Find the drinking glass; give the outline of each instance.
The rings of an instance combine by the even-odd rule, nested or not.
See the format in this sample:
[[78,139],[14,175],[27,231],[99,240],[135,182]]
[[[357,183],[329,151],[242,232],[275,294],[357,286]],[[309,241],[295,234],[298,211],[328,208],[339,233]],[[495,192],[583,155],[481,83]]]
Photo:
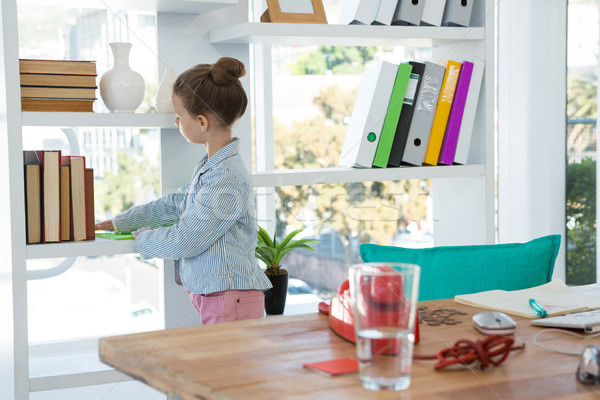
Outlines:
[[359,376],[363,387],[372,390],[402,390],[409,387],[414,339],[415,316],[419,285],[420,267],[412,264],[388,263],[367,263],[350,266],[349,275],[356,339],[356,348],[359,365]]

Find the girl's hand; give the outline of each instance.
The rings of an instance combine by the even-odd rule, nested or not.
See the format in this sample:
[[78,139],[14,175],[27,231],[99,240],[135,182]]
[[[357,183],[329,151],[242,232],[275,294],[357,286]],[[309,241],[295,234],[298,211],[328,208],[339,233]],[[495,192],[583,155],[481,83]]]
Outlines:
[[133,238],[136,239],[139,234],[144,231],[152,230],[154,228],[150,227],[145,227],[138,229],[132,232]]
[[95,225],[95,230],[104,230],[113,231],[114,229],[113,225],[111,220],[106,220],[101,222],[100,222]]

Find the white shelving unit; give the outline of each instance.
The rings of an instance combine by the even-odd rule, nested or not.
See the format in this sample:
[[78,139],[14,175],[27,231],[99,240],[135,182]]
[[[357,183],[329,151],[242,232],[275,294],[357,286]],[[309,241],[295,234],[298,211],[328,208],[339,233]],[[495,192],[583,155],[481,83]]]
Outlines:
[[478,164],[476,165],[407,167],[378,169],[376,168],[368,169],[337,167],[317,169],[279,170],[261,171],[253,172],[251,178],[253,187],[275,187],[280,186],[346,183],[370,181],[381,181],[419,179],[430,179],[455,177],[480,177],[485,175],[485,165]]
[[174,128],[175,114],[122,114],[100,113],[62,112],[22,112],[22,126],[29,126],[62,127],[128,127],[151,128]]
[[18,4],[28,4],[44,6],[75,7],[115,10],[128,10],[171,13],[201,14],[238,4],[238,0],[86,0],[79,2],[75,0],[18,0]]
[[[495,205],[493,120],[494,116],[494,58],[495,6],[492,0],[482,0],[474,3],[471,27],[427,27],[273,23],[246,22],[218,28],[209,32],[208,41],[215,45],[252,45],[257,55],[257,81],[263,82],[264,88],[259,88],[258,105],[265,104],[264,115],[257,111],[257,125],[267,127],[264,139],[268,146],[272,136],[269,109],[272,104],[271,86],[269,72],[260,75],[263,70],[270,71],[270,51],[272,45],[299,45],[382,46],[432,47],[431,61],[442,64],[449,59],[460,61],[471,59],[484,60],[487,65],[477,113],[468,164],[463,166],[409,167],[393,169],[365,169],[331,168],[311,170],[273,170],[272,162],[263,161],[271,157],[268,153],[260,155],[262,164],[252,176],[253,185],[257,187],[270,187],[290,185],[310,185],[319,184],[430,178],[434,180],[433,195],[434,207],[434,242],[438,245],[494,243],[495,237]],[[257,135],[262,135],[261,130],[257,128]]]
[[[133,241],[113,241],[101,239],[75,243],[25,245],[25,227],[22,155],[22,127],[101,127],[160,128],[162,192],[169,192],[186,182],[190,171],[201,156],[197,147],[190,147],[174,125],[175,115],[153,114],[131,114],[20,112],[19,56],[17,4],[33,4],[42,7],[103,8],[110,12],[118,10],[148,11],[157,13],[158,55],[161,64],[157,76],[162,77],[165,66],[170,64],[178,74],[198,63],[211,62],[225,55],[236,57],[249,66],[249,46],[228,46],[220,51],[205,40],[209,30],[230,24],[242,23],[248,19],[248,4],[243,0],[3,0],[1,5],[0,64],[0,139],[1,164],[0,171],[0,215],[5,222],[6,229],[0,234],[0,313],[6,321],[0,333],[0,375],[5,383],[0,388],[0,399],[28,399],[31,392],[68,389],[78,392],[91,385],[113,384],[131,379],[99,363],[93,338],[85,343],[92,348],[83,349],[75,342],[60,343],[58,355],[53,352],[56,346],[40,349],[36,344],[31,352],[28,337],[27,297],[27,260],[84,256],[97,256],[133,253]],[[160,268],[161,278],[157,289],[161,297],[161,310],[166,328],[196,324],[200,321],[191,307],[187,293],[175,284],[172,275],[172,262],[166,260]],[[250,142],[250,115],[239,122],[241,140]],[[250,86],[247,78],[243,82],[249,94]],[[244,157],[248,161],[251,155],[248,150]]]
[[210,32],[208,39],[211,44],[248,44],[277,45],[313,45],[320,44],[346,46],[396,46],[427,47],[443,41],[463,41],[482,40],[485,36],[484,28],[478,27],[467,28],[459,27],[414,27],[350,25],[277,23],[269,24],[250,22],[217,29]]
[[[486,60],[487,66],[468,166],[410,167],[383,169],[334,168],[305,170],[274,170],[262,164],[252,174],[252,185],[259,188],[282,186],[432,178],[434,182],[435,244],[491,243],[494,239],[494,149],[493,141],[494,7],[493,0],[483,0],[476,3],[473,12],[478,26],[467,28],[396,27],[289,24],[262,24],[248,21],[248,3],[244,0],[19,0],[26,4],[153,11],[157,12],[158,50],[162,62],[160,76],[165,65],[172,65],[178,73],[198,63],[212,62],[222,55],[234,56],[250,66],[250,46],[254,46],[255,55],[268,53],[271,45],[339,45],[432,46],[434,62],[449,58],[461,59],[476,58]],[[104,368],[47,376],[29,376],[29,345],[27,335],[27,290],[26,259],[33,259],[133,253],[133,242],[96,239],[91,242],[32,245],[25,245],[25,227],[21,130],[23,126],[154,127],[161,128],[162,191],[168,192],[184,183],[188,175],[180,171],[191,171],[198,158],[197,149],[192,151],[173,125],[174,115],[147,114],[21,113],[19,102],[17,0],[3,0],[1,9],[2,31],[0,37],[0,171],[0,217],[7,226],[0,234],[0,313],[10,322],[0,332],[0,374],[8,384],[0,387],[0,399],[27,399],[30,391],[65,389],[120,381],[124,376]],[[170,265],[165,261],[160,291],[164,298],[165,328],[193,324],[193,320],[181,317],[189,303],[184,291],[174,285]],[[236,136],[249,145],[242,148],[243,159],[251,166],[251,119],[248,111],[237,125]],[[270,67],[265,67],[262,78],[259,70],[256,81],[269,88]],[[267,107],[272,103],[269,91],[258,87]],[[258,138],[265,141],[268,153],[270,133]],[[250,93],[249,78],[244,78],[245,89]],[[271,125],[263,121],[268,130]]]
[[76,256],[96,256],[122,254],[126,254],[133,253],[133,240],[113,240],[97,238],[93,241],[71,242],[27,245],[27,250],[26,254],[27,259],[35,259],[56,258]]

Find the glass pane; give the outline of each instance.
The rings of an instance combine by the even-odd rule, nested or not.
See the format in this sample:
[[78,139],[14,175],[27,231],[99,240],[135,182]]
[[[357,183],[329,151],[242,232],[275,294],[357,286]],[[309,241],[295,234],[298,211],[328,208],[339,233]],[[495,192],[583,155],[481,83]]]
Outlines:
[[[156,31],[156,18],[155,14],[127,11],[117,11],[77,8],[48,7],[19,4],[18,10],[19,26],[19,58],[81,60],[96,61],[97,83],[100,83],[101,75],[113,67],[113,60],[109,45],[110,42],[131,42],[132,46],[129,59],[130,67],[141,74],[145,81],[146,89],[143,102],[136,112],[154,112],[153,100],[158,84],[158,65]],[[99,96],[99,91],[96,91],[98,99],[94,104],[94,111],[99,112],[108,112]]]
[[[427,247],[433,245],[432,201],[430,196],[431,180],[410,180],[394,182],[371,182],[344,184],[279,187],[275,189],[275,208],[277,231],[280,238],[295,229],[305,228],[299,236],[317,238],[319,242],[315,251],[302,249],[290,252],[284,260],[284,268],[288,269],[291,278],[299,280],[298,285],[309,289],[312,295],[327,299],[333,297],[341,282],[347,279],[347,268],[353,263],[360,262],[359,244],[367,242],[410,247]],[[274,169],[303,169],[337,167],[363,73],[370,66],[381,61],[388,61],[396,64],[413,60],[430,60],[430,49],[397,47],[287,46],[272,46],[274,138]],[[294,301],[296,288],[291,288],[289,297]],[[332,5],[325,2],[326,9]]]
[[365,242],[406,247],[429,247],[433,243],[430,186],[430,182],[426,180],[402,181],[370,182],[346,184],[303,186],[284,186],[276,189],[276,223],[279,240],[294,229],[305,228],[296,238],[316,238],[320,242],[315,246],[316,251],[305,249],[294,250],[285,257],[282,263],[292,277],[306,282],[320,298],[332,298],[341,282],[347,279],[347,269],[353,263],[360,262],[359,245]]
[[566,219],[567,233],[566,245],[567,249],[567,265],[566,272],[567,284],[578,285],[596,282],[597,261],[596,220],[596,153],[597,131],[597,86],[599,23],[599,1],[570,0],[568,12],[568,64],[567,145]]
[[[162,329],[162,319],[159,313],[158,285],[159,281],[159,269],[155,262],[141,261],[138,255],[120,255],[118,256],[84,257],[76,258],[72,267],[60,275],[46,279],[28,280],[28,305],[29,337],[30,343],[34,343],[91,337],[96,337],[138,331]],[[28,271],[37,271],[51,268],[64,261],[60,259],[49,259],[45,260],[28,260]]]
[[[158,269],[156,261],[141,261],[137,255],[119,255],[120,256],[84,257],[77,258],[73,266],[64,273],[54,277],[29,281],[29,336],[31,342],[65,339],[120,333],[128,331],[159,329],[163,320],[158,311]],[[23,148],[28,150],[51,149],[61,150],[63,155],[76,153],[72,146],[79,144],[78,153],[86,157],[86,166],[94,169],[95,221],[105,220],[130,207],[157,197],[160,183],[159,130],[102,128],[59,129],[55,128],[25,127],[23,133]],[[64,260],[28,260],[28,271],[50,269]],[[58,322],[48,326],[52,320]]]
[[273,70],[274,161],[275,168],[293,169],[333,167],[338,165],[340,155],[358,91],[365,69],[379,61],[388,61],[394,63],[406,62],[410,60],[428,60],[430,56],[429,49],[393,47],[295,46],[272,46]]

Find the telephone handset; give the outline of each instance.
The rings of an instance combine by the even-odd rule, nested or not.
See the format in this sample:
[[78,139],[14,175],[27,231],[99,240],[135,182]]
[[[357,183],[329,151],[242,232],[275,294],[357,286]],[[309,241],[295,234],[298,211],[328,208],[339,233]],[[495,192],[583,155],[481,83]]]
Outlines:
[[[345,280],[338,289],[336,296],[332,298],[331,303],[321,302],[318,307],[320,312],[329,316],[329,326],[334,332],[343,338],[355,344],[356,342],[353,313],[351,303],[351,297],[349,287],[349,280]],[[387,320],[398,318],[397,313],[408,312],[406,304],[402,299],[398,300],[397,296],[392,299],[389,294],[391,290],[377,290],[375,285],[375,289],[371,290],[370,296],[365,296],[370,299],[367,306],[371,308],[370,313],[372,317],[378,319],[385,326]],[[416,316],[414,332],[415,338],[415,343],[419,343],[419,329],[418,316]],[[386,282],[381,280],[382,288],[392,285],[403,285],[402,281],[390,282]],[[393,293],[403,293],[402,287],[398,287]]]

